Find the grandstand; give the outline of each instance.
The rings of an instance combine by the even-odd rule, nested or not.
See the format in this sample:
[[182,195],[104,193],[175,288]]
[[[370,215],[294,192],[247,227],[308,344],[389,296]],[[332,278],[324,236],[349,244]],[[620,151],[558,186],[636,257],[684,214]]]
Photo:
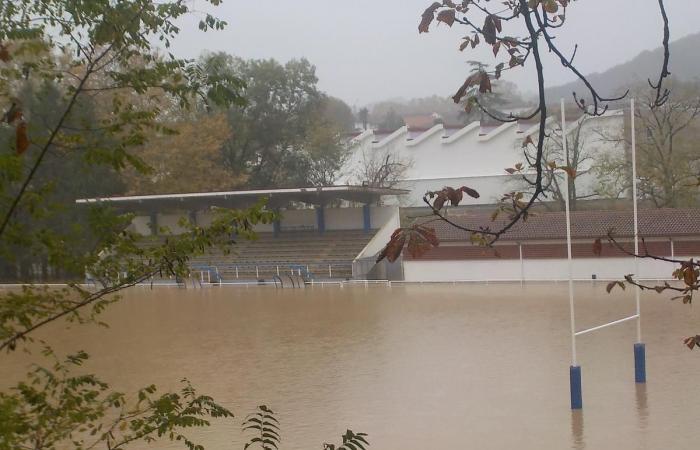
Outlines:
[[276,276],[291,274],[301,276],[306,279],[352,279],[352,262],[369,242],[375,231],[367,233],[363,230],[334,230],[320,235],[315,231],[293,231],[282,233],[275,237],[274,233],[260,233],[256,241],[238,240],[232,250],[231,254],[226,255],[219,251],[192,259],[192,267],[195,272],[200,272],[207,281],[216,282],[230,280],[270,279]]
[[[157,242],[163,237],[159,235],[163,228],[175,235],[183,231],[178,223],[183,216],[200,225],[210,223],[212,216],[211,207],[242,208],[255,204],[260,198],[266,198],[268,207],[280,212],[281,218],[278,222],[256,226],[257,240],[234,239],[235,243],[228,255],[218,249],[190,261],[193,272],[201,281],[219,283],[270,280],[277,276],[295,275],[306,280],[348,279],[354,277],[364,277],[371,268],[354,264],[359,257],[374,257],[394,229],[399,226],[397,206],[381,206],[383,197],[406,194],[403,190],[362,186],[331,186],[307,188],[176,194],[102,198],[77,200],[79,204],[107,203],[120,210],[136,213],[130,229],[149,237],[150,244]],[[343,205],[331,208],[327,205]]]

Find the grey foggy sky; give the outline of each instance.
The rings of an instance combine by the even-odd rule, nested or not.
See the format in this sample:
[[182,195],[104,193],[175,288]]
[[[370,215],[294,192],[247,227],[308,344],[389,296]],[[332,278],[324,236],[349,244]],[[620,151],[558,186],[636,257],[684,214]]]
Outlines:
[[[407,98],[453,94],[465,78],[467,70],[466,60],[475,59],[491,63],[495,62],[489,46],[459,53],[457,46],[467,30],[457,24],[451,29],[442,24],[419,36],[417,30],[420,14],[433,0],[267,0],[225,0],[219,7],[211,8],[202,0],[193,0],[195,9],[210,11],[230,24],[224,31],[204,33],[197,31],[198,18],[192,17],[183,20],[183,31],[172,47],[178,56],[195,57],[205,51],[223,51],[246,58],[274,58],[282,62],[304,56],[316,65],[321,89],[356,106],[397,97]],[[579,42],[579,48],[575,62],[584,73],[598,72],[630,59],[642,50],[660,47],[662,32],[657,0],[578,0],[569,9],[566,30],[559,33],[559,40],[568,44],[565,48],[573,49],[573,42]],[[700,0],[666,0],[672,40],[700,31],[696,17],[700,16]],[[534,71],[527,67],[503,77],[517,83],[522,92],[532,92],[536,89]],[[545,67],[549,84],[554,85],[573,80],[572,76],[551,59]]]

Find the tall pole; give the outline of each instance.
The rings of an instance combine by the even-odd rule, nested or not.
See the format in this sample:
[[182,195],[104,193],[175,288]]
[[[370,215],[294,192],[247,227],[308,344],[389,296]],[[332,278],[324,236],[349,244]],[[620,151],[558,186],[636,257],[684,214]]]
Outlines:
[[[568,273],[568,283],[570,314],[570,322],[572,361],[570,368],[570,385],[571,407],[574,410],[582,408],[582,392],[581,369],[577,362],[576,341],[574,300],[572,248],[571,237],[570,202],[569,196],[570,192],[569,185],[571,180],[568,171],[564,171],[566,184],[565,201],[566,229],[567,243]],[[567,133],[566,128],[565,105],[564,99],[561,99],[561,115],[562,143],[564,154],[567,155]]]
[[[639,278],[639,260],[637,256],[639,252],[638,219],[637,169],[636,160],[636,142],[635,119],[635,101],[633,97],[630,102],[631,138],[632,174],[633,217],[634,237],[634,253],[635,251],[634,263],[635,277]],[[646,383],[645,356],[645,346],[642,342],[641,327],[641,317],[640,288],[635,285],[635,294],[637,321],[637,341],[634,346],[635,368],[635,381],[638,383]]]

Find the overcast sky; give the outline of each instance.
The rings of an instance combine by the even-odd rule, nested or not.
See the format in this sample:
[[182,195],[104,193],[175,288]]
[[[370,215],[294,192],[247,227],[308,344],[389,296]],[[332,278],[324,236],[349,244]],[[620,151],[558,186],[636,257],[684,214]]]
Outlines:
[[[472,59],[494,62],[493,56],[487,47],[460,53],[457,48],[466,30],[457,24],[451,29],[443,25],[432,28],[430,33],[419,35],[417,30],[420,14],[433,0],[226,0],[218,7],[209,9],[203,0],[193,0],[196,9],[212,11],[230,24],[225,31],[204,33],[196,31],[198,19],[191,17],[184,21],[183,30],[173,48],[179,56],[196,57],[204,51],[223,51],[246,58],[274,58],[283,62],[293,58],[305,57],[316,65],[321,89],[355,106],[392,98],[409,98],[433,95],[451,96],[463,81],[467,72],[465,61]],[[570,9],[566,30],[560,33],[559,41],[579,45],[576,61],[584,73],[600,71],[630,59],[642,50],[656,48],[661,44],[662,30],[657,0],[577,0]],[[666,0],[672,40],[700,31],[700,0]],[[506,78],[517,83],[522,92],[532,92],[536,89],[534,73],[530,68],[514,72]],[[546,75],[552,86],[574,79],[552,61],[546,65]]]

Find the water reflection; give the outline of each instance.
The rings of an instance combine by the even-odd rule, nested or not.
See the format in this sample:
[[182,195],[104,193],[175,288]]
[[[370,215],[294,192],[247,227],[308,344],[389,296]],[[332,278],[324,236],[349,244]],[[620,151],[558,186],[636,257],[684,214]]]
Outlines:
[[581,450],[586,448],[584,436],[584,416],[582,410],[571,410],[571,422],[572,444],[572,448],[576,450]]
[[643,431],[647,429],[649,416],[648,402],[647,391],[647,387],[646,383],[636,383],[635,385],[636,393],[636,408],[638,416],[638,428]]

